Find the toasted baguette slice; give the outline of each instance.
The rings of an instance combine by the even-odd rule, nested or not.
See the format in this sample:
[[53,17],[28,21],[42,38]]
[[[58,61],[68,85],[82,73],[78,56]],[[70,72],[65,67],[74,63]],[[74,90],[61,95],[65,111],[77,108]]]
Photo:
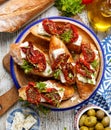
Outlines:
[[36,25],[32,27],[31,27],[30,31],[33,35],[38,37],[47,41],[50,41],[51,35],[46,32],[43,28],[42,23],[40,23]]
[[81,49],[82,39],[83,41],[82,36],[79,35],[77,40],[75,42],[67,44],[68,49],[75,52],[76,53],[80,53],[81,51]]
[[[77,74],[76,82],[79,94],[79,96],[83,99],[87,99],[89,97],[96,87],[97,83],[98,79],[97,81],[99,70],[100,72],[100,58],[99,53],[97,49],[94,44],[90,43],[90,46],[92,50],[93,50],[95,54],[95,58],[93,62],[92,63],[91,65],[90,63],[90,68],[94,70],[94,73],[91,74],[92,79],[87,78],[78,73]],[[81,60],[83,58],[83,54],[81,52],[80,56]],[[96,65],[95,68],[92,64],[94,63]]]
[[[24,60],[26,60],[26,55],[24,55],[24,53],[22,51],[21,47],[24,47],[28,45],[30,43],[28,42],[23,42],[25,43],[20,43],[14,44],[14,43],[10,45],[10,54],[13,58],[15,62],[16,63],[23,68],[22,66],[24,65]],[[44,55],[46,64],[46,67],[44,71],[39,71],[33,68],[35,67],[33,66],[28,73],[41,76],[46,77],[52,77],[52,70],[50,64],[50,60],[48,54],[45,53],[41,50],[35,46],[34,45],[34,50],[37,50]]]
[[[71,54],[70,53],[66,46],[63,42],[63,41],[56,37],[56,36],[52,36],[50,41],[50,46],[49,46],[49,55],[52,63],[54,61],[54,57],[56,58],[59,55],[59,53],[65,53],[68,54],[70,56],[68,60],[69,63],[74,63],[74,61]],[[54,53],[53,53],[54,51],[59,49],[61,50],[61,52],[58,52],[58,54],[56,54],[56,56],[54,56]],[[63,51],[63,52],[62,52]]]
[[95,85],[90,84],[86,83],[84,83],[78,80],[78,79],[77,77],[76,82],[78,91],[80,98],[85,99],[87,99],[91,94],[94,90],[95,89]]
[[[49,81],[40,82],[46,85],[45,87],[48,89],[52,88],[56,89],[58,94],[59,94],[60,98],[58,102],[60,103],[61,101],[66,100],[70,98],[74,95],[75,92],[74,87],[66,85],[64,85],[55,81],[56,80],[47,80]],[[20,96],[23,100],[27,100],[27,96],[26,92],[27,86],[25,86],[19,89],[19,98]],[[44,102],[47,103],[46,99],[43,98],[43,95],[40,100],[40,103]],[[45,93],[41,92],[41,95]],[[35,87],[34,85],[33,87]],[[49,93],[50,95],[50,92]]]
[[[52,66],[54,65],[55,67],[59,64],[55,62],[57,61],[56,60],[61,57],[58,56],[63,55],[65,55],[62,57],[66,57],[68,56],[70,57],[66,60],[68,61],[63,61],[64,63],[63,62],[64,66],[64,70],[65,69],[63,73],[63,70],[62,66],[63,66],[62,64],[60,68],[60,65],[58,66],[59,68],[54,70],[56,74],[59,69],[60,71],[58,79],[63,83],[74,84],[75,82],[75,64],[71,54],[70,53],[65,45],[62,40],[61,40],[55,36],[52,36],[50,41],[49,50],[49,55],[51,60]],[[62,59],[59,59],[58,62],[60,61],[61,63]],[[71,74],[72,77],[68,76]],[[68,68],[69,66],[72,68]],[[57,65],[55,65],[56,63]],[[66,67],[67,65],[68,67]]]

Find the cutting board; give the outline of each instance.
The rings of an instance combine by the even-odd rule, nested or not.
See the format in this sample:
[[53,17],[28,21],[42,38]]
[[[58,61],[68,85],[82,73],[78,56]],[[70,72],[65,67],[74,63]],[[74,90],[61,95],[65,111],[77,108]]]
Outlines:
[[[18,101],[19,95],[18,97],[18,92],[15,86],[13,85],[11,89],[1,96],[0,97],[0,117],[2,115],[11,107]],[[7,72],[10,72],[10,55],[8,54],[7,53],[3,59],[3,65]]]

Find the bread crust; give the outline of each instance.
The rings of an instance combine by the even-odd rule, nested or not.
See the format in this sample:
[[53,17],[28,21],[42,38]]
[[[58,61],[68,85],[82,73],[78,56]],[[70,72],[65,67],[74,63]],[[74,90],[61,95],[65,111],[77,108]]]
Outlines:
[[[64,94],[62,100],[66,100],[70,98],[74,95],[75,91],[73,86],[70,86],[59,83],[54,80],[48,80],[43,82],[46,83],[46,84],[50,82],[51,83],[55,85],[57,86],[55,87],[62,88],[64,89]],[[22,97],[23,100],[27,100],[26,93],[26,86],[25,86],[19,89],[19,97]]]
[[[9,52],[13,59],[15,63],[19,65],[19,66],[23,65],[24,60],[23,59],[21,56],[21,52],[20,45],[23,43],[15,43],[17,44],[13,43],[10,45],[10,51]],[[32,74],[41,76],[46,77],[52,77],[52,70],[50,64],[50,60],[48,54],[44,53],[43,51],[36,47],[45,57],[46,59],[46,68],[49,67],[48,69],[50,69],[50,71],[49,73],[47,69],[47,72],[45,68],[45,71],[41,72],[39,72],[35,70],[32,69],[29,73]]]
[[69,55],[70,56],[68,60],[68,62],[74,63],[74,61],[69,51],[65,45],[62,40],[61,40],[55,36],[52,36],[50,42],[49,49],[49,53],[51,61],[53,62],[54,59],[53,58],[52,54],[54,50],[59,49],[61,48],[65,50],[65,53]]
[[0,32],[13,32],[17,30],[23,26],[26,22],[30,20],[35,16],[36,16],[42,12],[42,11],[46,9],[52,5],[53,5],[54,1],[55,0],[10,0],[3,4],[0,8]]
[[[87,99],[91,94],[94,90],[96,86],[97,85],[87,83],[83,83],[81,80],[80,82],[76,76],[76,82],[78,90],[78,91],[80,98],[85,99]],[[95,75],[96,83],[97,81],[98,74],[100,70],[100,69],[99,65],[100,67],[100,60],[99,51],[97,55],[99,56],[97,57],[96,58],[97,62],[99,63],[95,70],[96,71]],[[91,49],[93,50],[97,50],[96,46],[94,44],[90,43]],[[82,55],[81,53],[80,58]]]

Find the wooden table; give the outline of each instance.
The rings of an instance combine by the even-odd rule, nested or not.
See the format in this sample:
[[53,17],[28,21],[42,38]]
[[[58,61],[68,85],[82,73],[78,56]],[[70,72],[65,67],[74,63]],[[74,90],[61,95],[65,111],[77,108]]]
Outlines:
[[[70,111],[58,112],[50,112],[48,115],[40,114],[40,130],[64,130],[65,126],[67,129],[68,130],[74,130],[74,110],[68,110]],[[3,67],[2,62],[3,57],[8,53],[9,49],[9,45],[14,42],[18,34],[22,29],[14,33],[0,33],[0,66],[0,96],[10,89],[13,85],[13,82],[10,75],[7,73]],[[10,111],[11,111],[20,105],[17,103],[10,109],[1,117],[0,118],[0,130],[5,130],[6,124],[6,119]],[[38,17],[37,18],[36,20],[42,18],[50,16],[58,16],[59,14],[59,13],[55,7],[52,7],[49,9],[44,13]],[[85,24],[91,28],[88,22],[87,18],[86,11],[83,11],[82,14],[79,14],[80,17]],[[95,32],[100,40],[104,39],[108,34],[111,34],[111,30],[110,30],[107,32],[102,33],[96,32]]]

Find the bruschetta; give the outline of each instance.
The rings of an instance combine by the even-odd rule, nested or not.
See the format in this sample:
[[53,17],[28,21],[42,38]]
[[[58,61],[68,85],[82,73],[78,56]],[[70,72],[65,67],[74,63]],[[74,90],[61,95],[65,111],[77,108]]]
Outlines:
[[80,34],[79,36],[78,30],[75,25],[72,24],[68,22],[55,22],[51,20],[47,19],[44,19],[43,21],[36,25],[31,28],[30,31],[32,34],[45,40],[50,41],[51,36],[55,35],[57,36],[67,45],[68,49],[69,49],[76,52],[76,53],[80,53],[81,49],[82,40],[82,36]]
[[57,81],[51,80],[46,80],[48,81],[38,82],[29,82],[28,85],[25,86],[19,89],[19,97],[20,97],[24,100],[26,100],[31,103],[34,104],[38,105],[40,103],[47,103],[54,106],[58,106],[61,102],[61,101],[66,100],[70,98],[74,95],[75,91],[74,92],[74,87],[66,85],[59,83],[55,82]]
[[75,82],[75,64],[71,54],[70,53],[65,45],[62,40],[61,40],[55,36],[52,36],[50,41],[49,50],[49,54],[51,62],[52,69],[54,72],[54,78],[57,79],[61,79],[59,80],[63,83],[74,84]]
[[97,78],[99,71],[100,62],[100,58],[99,53],[95,45],[91,43],[84,43],[83,45],[82,43],[81,49],[81,53],[79,58],[77,62],[76,63],[76,82],[79,94],[82,99],[85,99],[89,97],[95,88],[95,87],[97,83]]
[[45,53],[34,45],[32,42],[26,41],[22,43],[18,43],[14,44],[16,43],[10,45],[10,54],[15,62],[16,63],[23,69],[26,74],[28,73],[41,76],[46,77],[51,77],[52,75],[52,71],[50,63],[50,60],[48,54]]

